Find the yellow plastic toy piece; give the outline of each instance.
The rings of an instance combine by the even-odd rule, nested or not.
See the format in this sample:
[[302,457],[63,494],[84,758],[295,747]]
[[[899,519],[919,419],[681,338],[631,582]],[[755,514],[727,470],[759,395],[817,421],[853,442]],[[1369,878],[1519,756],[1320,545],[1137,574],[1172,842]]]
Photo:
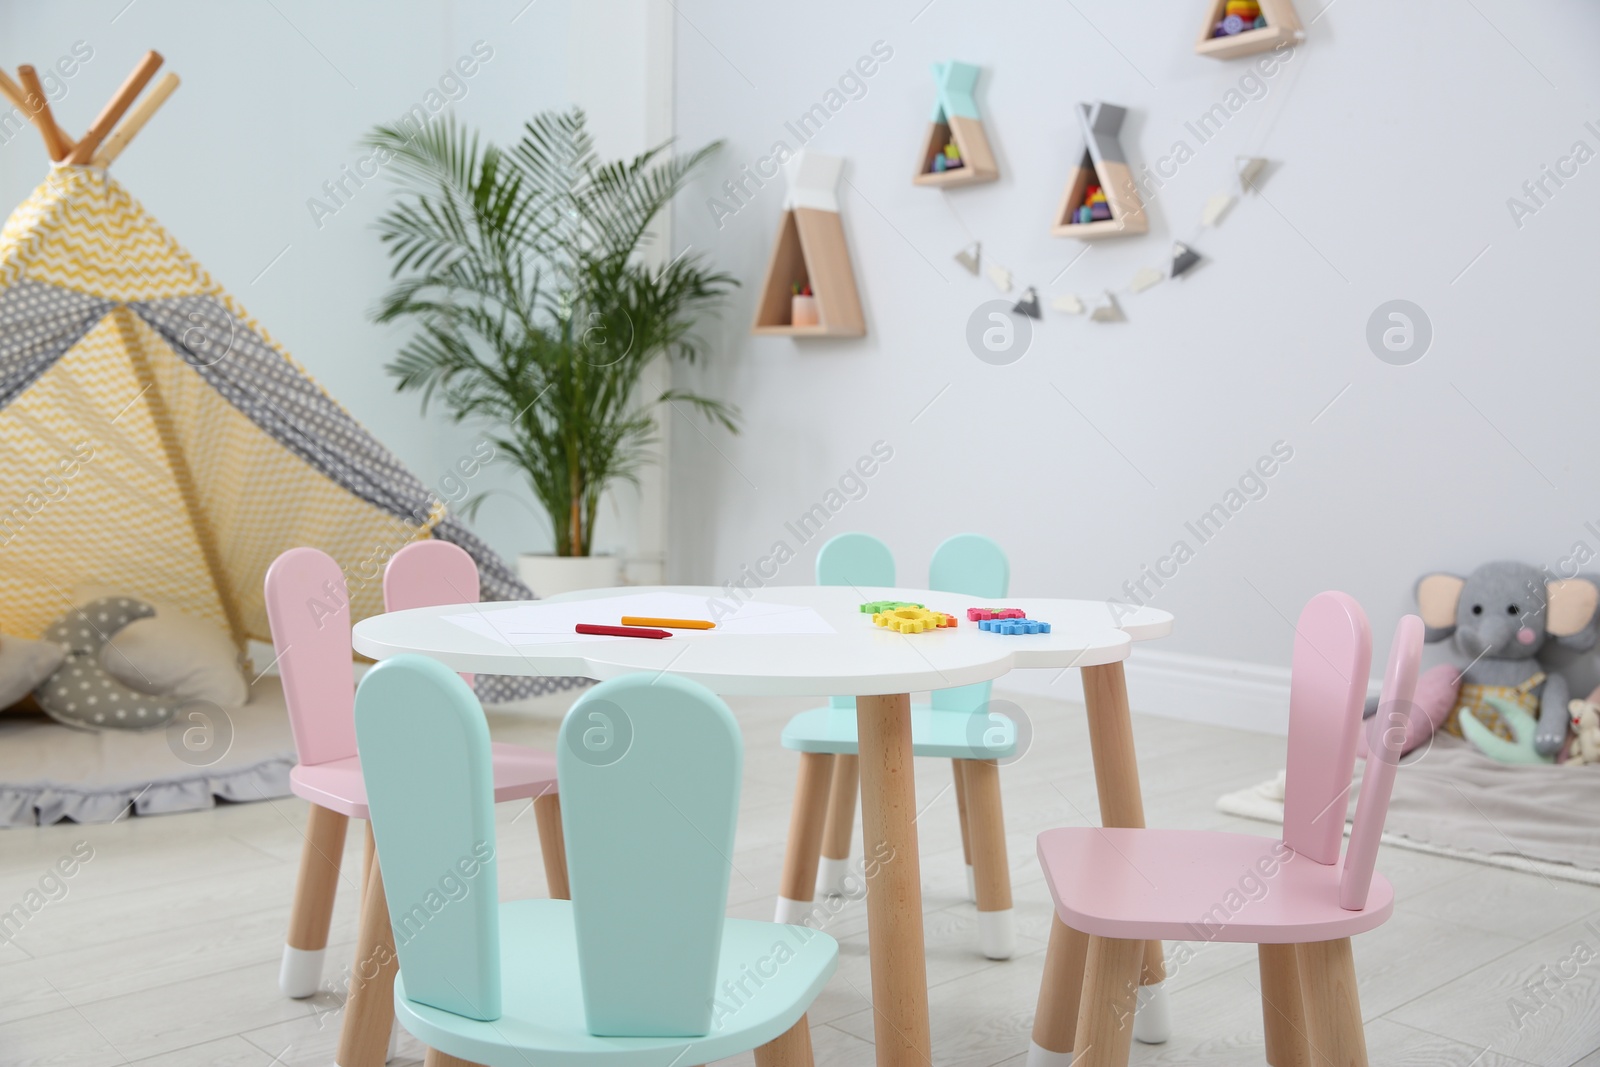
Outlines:
[[954,616],[917,607],[901,607],[890,611],[880,612],[873,615],[873,622],[878,626],[894,630],[903,634],[919,633],[939,628],[947,628],[956,626],[957,622]]

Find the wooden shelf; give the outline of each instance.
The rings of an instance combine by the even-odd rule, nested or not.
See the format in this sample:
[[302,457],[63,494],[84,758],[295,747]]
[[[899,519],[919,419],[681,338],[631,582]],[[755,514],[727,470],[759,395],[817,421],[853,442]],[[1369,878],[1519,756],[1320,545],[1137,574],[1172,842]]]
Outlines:
[[[996,181],[999,177],[999,170],[973,94],[980,69],[972,65],[951,61],[931,65],[937,84],[937,102],[913,182],[919,186],[954,187]],[[933,171],[933,160],[943,153],[945,145],[954,142],[964,165],[953,170]]]
[[[753,335],[801,338],[858,337],[867,331],[834,190],[842,164],[840,158],[800,151],[784,165],[791,185],[765,276],[752,329]],[[795,285],[812,288],[820,322],[813,326],[795,326],[792,322],[792,293]]]
[[[1086,240],[1142,234],[1148,232],[1148,218],[1118,138],[1126,110],[1119,106],[1098,102],[1094,104],[1078,104],[1077,111],[1085,142],[1082,156],[1070,175],[1052,221],[1050,234]],[[1070,221],[1084,201],[1090,185],[1099,185],[1104,192],[1112,215],[1110,219],[1081,223]]]
[[1267,23],[1265,27],[1244,32],[1233,36],[1213,37],[1214,26],[1222,19],[1226,0],[1208,0],[1208,17],[1202,28],[1194,50],[1199,54],[1219,59],[1229,59],[1270,50],[1285,42],[1304,40],[1304,31],[1291,0],[1257,0],[1262,14]]
[[799,338],[864,337],[865,328],[821,325],[813,326],[766,326],[756,325],[751,332],[757,336],[785,336]]

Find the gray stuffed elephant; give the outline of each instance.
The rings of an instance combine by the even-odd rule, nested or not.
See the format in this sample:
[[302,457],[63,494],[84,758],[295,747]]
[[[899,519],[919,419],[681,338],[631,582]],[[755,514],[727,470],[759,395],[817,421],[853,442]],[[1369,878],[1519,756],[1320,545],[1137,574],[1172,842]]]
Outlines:
[[1557,666],[1560,651],[1590,651],[1596,643],[1595,619],[1600,600],[1600,584],[1589,576],[1550,580],[1534,566],[1504,561],[1483,564],[1465,578],[1441,572],[1420,578],[1415,591],[1428,643],[1453,637],[1457,651],[1467,658],[1457,705],[1444,727],[1460,736],[1459,716],[1472,714],[1498,735],[1511,741],[1511,724],[1503,722],[1498,705],[1515,704],[1538,720],[1532,741],[1537,755],[1552,758],[1567,741],[1569,680]]

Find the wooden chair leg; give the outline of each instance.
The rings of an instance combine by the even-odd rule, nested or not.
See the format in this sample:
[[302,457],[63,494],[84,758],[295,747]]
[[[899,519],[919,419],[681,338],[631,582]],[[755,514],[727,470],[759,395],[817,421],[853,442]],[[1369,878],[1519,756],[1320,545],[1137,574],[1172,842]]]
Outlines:
[[1267,1061],[1273,1067],[1312,1067],[1296,945],[1263,944],[1258,946],[1259,965]]
[[361,892],[361,901],[364,907],[366,896],[366,892],[370,879],[372,866],[376,853],[375,838],[372,830],[370,821],[366,821],[364,829],[364,840],[363,863],[360,888]]
[[1090,936],[1088,943],[1072,1063],[1074,1067],[1126,1067],[1130,1055],[1139,975],[1145,942]]
[[975,876],[970,839],[969,819],[965,779],[963,764],[967,761],[952,759],[952,771],[966,877],[967,896],[969,900],[976,900]]
[[[849,896],[851,892],[847,879],[859,782],[859,757],[854,754],[837,754],[832,757],[832,775],[827,804],[816,887],[819,894]],[[855,887],[854,893],[864,891],[864,882]]]
[[1032,1035],[1027,1067],[1064,1067],[1071,1062],[1083,984],[1089,935],[1068,927],[1053,914]]
[[1013,908],[998,766],[995,760],[963,760],[962,774],[966,784],[969,830],[971,839],[981,951],[988,959],[1008,959],[1013,955],[1016,943]]
[[381,873],[381,858],[375,858],[365,896],[355,957],[339,1040],[336,1067],[381,1067],[385,1063],[394,1024],[393,989],[398,964]]
[[280,973],[280,990],[286,997],[301,998],[312,996],[319,988],[348,824],[348,816],[313,803],[310,808]]
[[1368,1062],[1350,938],[1295,945],[1306,1020],[1306,1033],[1314,1067],[1368,1067]]
[[566,900],[571,898],[564,842],[559,795],[555,793],[547,793],[535,799],[533,805],[550,898]]
[[424,1058],[424,1067],[482,1067],[474,1062],[458,1058],[429,1047]]
[[778,1037],[754,1050],[755,1067],[813,1067],[813,1052],[807,1016],[803,1016],[788,1030]]
[[814,895],[833,761],[831,753],[801,753],[775,921],[781,923],[800,923],[809,911]]

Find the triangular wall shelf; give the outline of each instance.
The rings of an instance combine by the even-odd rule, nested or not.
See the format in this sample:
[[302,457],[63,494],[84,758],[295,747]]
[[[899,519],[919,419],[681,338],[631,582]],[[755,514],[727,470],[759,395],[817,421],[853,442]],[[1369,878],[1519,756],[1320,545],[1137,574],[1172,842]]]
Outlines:
[[1272,49],[1285,42],[1302,40],[1305,34],[1291,0],[1256,0],[1260,14],[1267,24],[1260,29],[1247,29],[1237,34],[1217,36],[1217,28],[1226,16],[1227,0],[1207,0],[1208,17],[1202,27],[1195,49],[1198,54],[1223,59],[1238,57]]
[[[998,168],[976,105],[974,92],[980,68],[969,64],[950,61],[931,65],[937,85],[936,103],[931,124],[920,158],[918,172],[914,179],[915,184],[950,187],[993,181],[999,177]],[[940,171],[935,169],[935,158],[944,155],[949,144],[956,146],[961,166]]]
[[[867,332],[840,216],[836,190],[843,159],[802,150],[784,164],[788,185],[782,219],[766,273],[752,330],[753,334],[801,337],[858,337]],[[811,288],[818,318],[816,325],[794,325],[794,286]]]
[[[1070,176],[1052,222],[1051,233],[1056,236],[1068,236],[1086,240],[1112,236],[1142,234],[1148,231],[1148,219],[1118,137],[1126,112],[1122,107],[1101,102],[1077,104],[1076,113],[1083,131],[1084,145],[1079,161]],[[1095,185],[1102,190],[1110,217],[1088,222],[1073,221]]]

